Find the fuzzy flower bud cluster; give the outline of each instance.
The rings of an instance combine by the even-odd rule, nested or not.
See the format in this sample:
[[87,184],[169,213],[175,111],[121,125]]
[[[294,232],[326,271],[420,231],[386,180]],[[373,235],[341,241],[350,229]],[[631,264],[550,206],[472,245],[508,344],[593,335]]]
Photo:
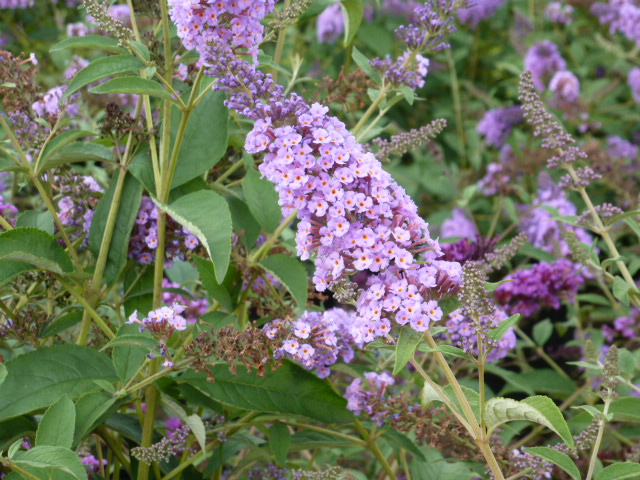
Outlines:
[[233,0],[229,1],[199,0],[169,0],[170,12],[170,17],[177,27],[178,35],[187,49],[196,49],[202,57],[208,56],[210,42],[226,42],[236,53],[245,53],[256,59],[259,45],[262,41],[264,28],[259,21],[274,9],[275,0]]
[[92,177],[72,175],[70,178],[60,178],[56,179],[60,184],[60,192],[64,195],[58,202],[59,215],[62,225],[74,228],[70,235],[73,239],[78,238],[83,234],[86,236],[84,242],[86,245],[93,217],[97,203],[103,192],[102,188]]
[[182,315],[190,325],[196,323],[199,318],[206,314],[210,304],[206,298],[193,299],[174,291],[167,291],[167,289],[180,289],[180,284],[171,282],[165,278],[163,281],[163,288],[162,301],[166,304],[177,304],[184,305],[185,309]]
[[329,367],[337,362],[340,356],[345,363],[349,363],[354,357],[352,345],[356,343],[356,337],[361,336],[357,330],[357,323],[354,314],[341,309],[337,308],[322,312],[305,312],[296,322],[288,322],[281,320],[276,320],[264,326],[264,331],[267,337],[273,339],[282,338],[282,346],[274,352],[276,357],[287,356],[298,362],[308,369],[316,369],[317,375],[321,378],[325,378],[331,374]]
[[[143,264],[148,264],[155,261],[155,254],[158,244],[158,238],[157,221],[159,212],[158,208],[149,197],[143,197],[139,212],[136,218],[134,228],[131,236],[128,255],[138,263]],[[185,251],[191,251],[199,246],[199,240],[186,229],[170,217],[167,217],[166,227],[165,254],[165,263],[168,267],[175,259],[185,259]]]

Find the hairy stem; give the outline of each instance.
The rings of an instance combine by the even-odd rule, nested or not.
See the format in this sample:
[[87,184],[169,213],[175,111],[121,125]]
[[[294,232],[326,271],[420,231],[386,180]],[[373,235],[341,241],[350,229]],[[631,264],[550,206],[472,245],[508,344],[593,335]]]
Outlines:
[[612,399],[611,391],[609,388],[607,393],[604,397],[604,406],[603,410],[602,415],[599,422],[599,427],[596,439],[593,448],[589,464],[587,475],[584,480],[591,480],[594,472],[595,467],[598,457],[598,453],[600,448],[605,427],[607,422],[606,418]]

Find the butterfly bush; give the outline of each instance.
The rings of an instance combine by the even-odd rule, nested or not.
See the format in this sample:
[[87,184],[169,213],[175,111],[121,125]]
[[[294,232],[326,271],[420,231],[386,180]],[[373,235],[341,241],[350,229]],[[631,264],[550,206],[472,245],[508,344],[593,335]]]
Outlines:
[[[328,114],[328,108],[318,103],[310,105],[295,93],[286,95],[282,86],[274,83],[271,77],[257,70],[255,66],[237,57],[233,49],[214,28],[199,34],[214,39],[206,61],[212,66],[207,73],[219,79],[215,87],[230,94],[226,105],[254,121],[254,127],[247,136],[245,147],[248,153],[265,155],[259,171],[275,185],[285,217],[296,211],[299,220],[296,237],[298,255],[303,261],[315,255],[314,285],[318,291],[346,289],[353,293],[347,297],[358,307],[356,322],[360,327],[360,340],[366,342],[388,334],[393,322],[423,331],[443,316],[436,300],[459,287],[461,269],[458,263],[437,260],[442,253],[437,241],[430,237],[427,224],[417,213],[417,206],[382,167],[373,154],[364,150],[342,122]],[[442,45],[443,32],[451,29],[449,20],[441,21],[426,3],[417,14],[423,28],[432,28],[430,35],[413,25],[400,35],[414,48],[426,45]],[[430,18],[439,25],[425,25]]]
[[545,17],[552,22],[557,23],[563,25],[567,25],[573,21],[574,6],[568,4],[564,4],[559,1],[554,1],[549,3],[545,9]]
[[620,33],[630,40],[640,46],[640,8],[634,0],[609,0],[609,3],[594,3],[591,8],[591,12],[598,17],[600,23],[604,25],[608,25],[611,34]]
[[345,24],[345,20],[341,5],[340,3],[336,3],[326,8],[318,17],[316,22],[317,36],[318,41],[322,43],[332,43],[336,41],[344,31]]
[[384,414],[375,411],[372,407],[372,400],[384,396],[390,386],[394,385],[395,381],[391,374],[384,372],[379,374],[374,372],[368,372],[364,374],[365,382],[360,378],[357,378],[347,387],[345,397],[348,401],[347,408],[352,411],[357,415],[364,413],[368,415],[378,426],[382,426],[384,419]]
[[0,0],[0,9],[23,9],[33,7],[35,4],[35,0]]
[[628,78],[628,83],[631,89],[631,93],[633,98],[635,102],[640,103],[640,67],[634,67],[629,71]]
[[562,103],[573,104],[578,101],[580,94],[580,83],[576,75],[569,71],[563,70],[555,73],[549,83],[549,90],[554,93],[554,99],[556,103],[561,105]]

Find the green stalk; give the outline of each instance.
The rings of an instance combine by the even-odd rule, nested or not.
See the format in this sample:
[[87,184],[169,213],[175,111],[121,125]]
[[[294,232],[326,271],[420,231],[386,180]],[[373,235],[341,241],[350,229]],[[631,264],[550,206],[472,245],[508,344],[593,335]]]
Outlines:
[[[610,235],[609,230],[603,223],[592,202],[584,186],[579,186],[577,189],[589,211],[592,219],[598,231],[597,233],[603,238],[613,258],[621,256],[616,247],[614,242]],[[626,265],[623,261],[618,260],[616,263],[624,279],[634,290],[637,288],[634,280]],[[579,178],[572,164],[569,164],[564,167],[568,172],[576,184],[576,185],[580,185]],[[636,305],[640,304],[636,301]]]
[[[145,390],[145,397],[146,409],[144,413],[142,424],[142,436],[141,447],[148,447],[152,444],[155,424],[157,405],[159,397],[159,393],[157,389],[154,385],[148,385]],[[147,480],[149,475],[149,465],[143,462],[139,462],[137,480]],[[160,359],[157,358],[151,361],[149,369],[150,377],[151,379],[158,371]]]
[[366,444],[367,448],[371,451],[391,480],[398,480],[396,475],[391,466],[381,451],[378,444],[375,436],[370,434],[357,418],[354,423]]
[[20,467],[7,458],[0,457],[0,462],[9,468],[25,478],[31,480],[41,480],[41,478]]
[[[274,55],[274,64],[278,66],[281,64],[287,29],[285,28],[279,32]],[[278,76],[279,72],[277,68],[273,68],[272,73],[273,81],[277,83]],[[291,0],[284,0],[283,9],[288,9],[291,3]]]
[[85,309],[104,333],[111,340],[115,339],[116,335],[111,331],[109,327],[105,322],[89,303],[81,293],[75,290],[73,286],[67,282],[58,274],[53,274],[57,280]]
[[35,173],[31,171],[30,175],[31,179],[39,193],[48,210],[51,214],[56,225],[62,236],[74,263],[78,271],[82,272],[83,268],[76,250],[67,233],[58,215],[55,207],[48,193]]
[[128,395],[153,383],[158,379],[176,371],[178,371],[191,364],[193,360],[189,359],[178,363],[171,367],[164,368],[163,370],[157,372],[138,383],[132,386],[125,389],[121,394],[121,396]]
[[[102,239],[95,269],[89,289],[90,295],[89,294],[90,302],[95,306],[97,293],[100,289],[108,257],[109,249],[112,239],[118,212],[120,207],[122,193],[127,172],[124,168],[120,168],[118,172],[118,176],[112,203],[108,215],[104,233]],[[90,317],[86,309],[83,313],[83,315],[80,333],[76,343],[79,345],[85,345],[87,340],[90,323]]]
[[370,105],[356,125],[352,130],[352,134],[358,138],[358,134],[379,106],[383,103],[386,98],[388,92],[383,82],[383,84],[380,89],[379,94],[375,101]]
[[265,242],[250,258],[248,264],[252,265],[260,261],[264,256],[271,248],[279,238],[286,228],[294,221],[298,214],[298,210],[294,209],[289,215],[277,228],[274,232]]
[[451,89],[454,102],[456,121],[457,134],[461,145],[461,153],[462,169],[467,168],[467,152],[465,134],[463,124],[462,107],[461,102],[460,87],[454,60],[450,49],[446,49],[446,53],[448,66],[450,75]]
[[606,417],[608,413],[609,408],[612,401],[612,393],[610,389],[609,389],[607,394],[604,397],[604,406],[601,418],[600,417],[599,428],[592,452],[589,464],[587,475],[584,480],[591,480],[593,475],[596,463],[598,458],[598,454],[601,444],[605,426],[607,422]]
[[0,225],[7,231],[11,230],[14,228],[5,218],[0,215]]

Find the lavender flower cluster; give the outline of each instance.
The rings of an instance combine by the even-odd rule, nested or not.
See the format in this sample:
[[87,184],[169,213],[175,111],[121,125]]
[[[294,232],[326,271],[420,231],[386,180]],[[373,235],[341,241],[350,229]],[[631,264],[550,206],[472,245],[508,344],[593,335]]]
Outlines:
[[509,328],[501,339],[497,342],[490,342],[486,336],[486,331],[497,328],[501,322],[507,319],[508,315],[503,310],[496,308],[493,314],[480,316],[477,323],[471,318],[464,315],[461,308],[449,314],[446,320],[446,325],[448,329],[447,336],[453,345],[457,346],[469,354],[478,355],[478,335],[480,335],[484,344],[490,351],[486,357],[488,362],[494,362],[507,356],[510,350],[515,348],[517,340],[513,327]]
[[554,183],[548,174],[540,174],[538,194],[531,206],[522,206],[523,213],[519,227],[527,236],[530,242],[536,247],[551,253],[555,253],[564,258],[572,253],[564,237],[566,232],[574,231],[579,242],[591,245],[592,241],[591,237],[585,229],[554,220],[554,215],[546,207],[556,210],[560,216],[574,216],[578,213],[576,206],[566,197],[566,193],[559,186]]
[[177,27],[178,34],[187,49],[196,49],[202,57],[207,57],[210,51],[209,44],[213,42],[225,42],[237,53],[249,54],[255,61],[257,59],[258,47],[262,40],[264,28],[259,21],[274,8],[275,0],[248,0],[226,1],[200,0],[169,0],[167,4],[171,7],[170,16]]
[[494,14],[505,2],[505,0],[474,0],[471,7],[458,9],[458,16],[461,23],[470,25],[471,29],[475,29],[479,23],[494,15]]
[[552,22],[557,23],[563,25],[567,25],[573,21],[574,6],[568,4],[564,4],[559,1],[551,1],[547,6],[545,10],[545,17]]
[[477,126],[477,131],[481,134],[485,136],[487,143],[499,148],[504,144],[511,133],[513,127],[523,122],[524,118],[522,113],[521,106],[516,106],[497,108],[487,112]]
[[351,283],[350,277],[362,272],[357,279],[357,295],[358,319],[366,333],[364,342],[387,334],[394,320],[399,324],[408,324],[420,332],[428,329],[431,321],[439,320],[442,314],[435,300],[456,290],[460,283],[460,264],[436,260],[442,253],[437,242],[430,237],[426,222],[417,214],[417,207],[401,187],[396,184],[373,155],[363,149],[341,121],[328,115],[328,108],[316,103],[310,106],[297,94],[285,95],[282,86],[274,84],[271,76],[259,72],[255,66],[237,58],[228,45],[220,43],[211,47],[216,60],[208,73],[218,78],[217,88],[232,93],[226,105],[255,121],[253,130],[247,136],[245,148],[250,153],[264,153],[264,160],[260,167],[262,174],[276,185],[284,215],[288,215],[296,209],[300,220],[296,237],[298,254],[304,261],[314,253],[316,270],[313,280],[319,292]]
[[579,266],[566,259],[560,259],[550,263],[541,262],[534,265],[531,269],[519,270],[505,277],[506,283],[501,284],[495,291],[495,298],[508,314],[520,313],[524,316],[531,316],[546,307],[556,309],[560,309],[562,300],[572,300],[584,282],[584,277],[579,270]]
[[[199,318],[206,314],[210,304],[206,298],[194,299],[188,298],[180,293],[164,290],[162,296],[162,301],[166,304],[177,304],[184,305],[184,310],[182,315],[190,325],[196,323]],[[165,278],[163,281],[163,289],[176,289],[181,287],[179,283],[174,283]]]
[[33,7],[35,4],[35,0],[0,0],[0,9],[23,9]]
[[282,346],[274,352],[276,357],[288,356],[301,364],[308,369],[316,369],[317,375],[321,378],[325,378],[331,374],[329,367],[337,362],[340,356],[345,363],[349,363],[354,357],[353,345],[359,343],[357,337],[362,335],[358,330],[355,315],[342,309],[336,308],[321,312],[306,312],[295,322],[276,320],[264,325],[264,332],[270,339],[282,338]]
[[640,6],[633,0],[609,0],[608,3],[596,3],[592,5],[591,12],[598,17],[600,24],[605,25],[609,25],[610,34],[620,33],[640,46]]
[[[136,218],[134,228],[130,239],[128,256],[142,265],[152,263],[155,259],[155,252],[158,246],[157,225],[159,210],[150,198],[144,196]],[[165,265],[170,266],[173,260],[178,259],[185,260],[185,251],[191,251],[199,246],[199,240],[180,224],[167,215],[165,249]]]
[[540,91],[545,90],[546,81],[552,77],[556,72],[566,70],[566,63],[559,50],[556,44],[548,40],[544,40],[537,43],[528,50],[524,60],[524,68],[532,73],[534,86]]
[[640,309],[634,307],[628,315],[616,318],[613,323],[613,328],[608,325],[604,325],[602,332],[607,342],[612,343],[618,335],[626,339],[637,339],[640,335]]
[[72,175],[71,178],[57,179],[60,184],[59,191],[64,195],[58,202],[59,215],[62,225],[67,227],[71,227],[71,238],[75,239],[84,234],[85,236],[83,243],[85,246],[88,241],[88,237],[96,207],[99,198],[103,192],[102,188],[92,177]]
[[348,401],[347,408],[359,416],[363,411],[380,427],[384,422],[384,414],[375,411],[372,407],[372,398],[385,396],[389,386],[394,385],[395,381],[391,375],[385,372],[380,374],[373,372],[364,373],[365,381],[364,385],[362,378],[357,378],[347,387],[345,397]]
[[[161,356],[165,357],[164,367],[169,367],[173,366],[169,352],[166,343],[169,337],[176,331],[184,331],[187,327],[187,321],[182,314],[185,310],[185,306],[175,303],[171,307],[165,306],[159,308],[151,311],[143,319],[139,319],[137,310],[130,315],[127,323],[140,325],[140,331],[149,330],[154,337],[161,339],[157,347]],[[153,353],[149,353],[149,358],[154,358]]]

